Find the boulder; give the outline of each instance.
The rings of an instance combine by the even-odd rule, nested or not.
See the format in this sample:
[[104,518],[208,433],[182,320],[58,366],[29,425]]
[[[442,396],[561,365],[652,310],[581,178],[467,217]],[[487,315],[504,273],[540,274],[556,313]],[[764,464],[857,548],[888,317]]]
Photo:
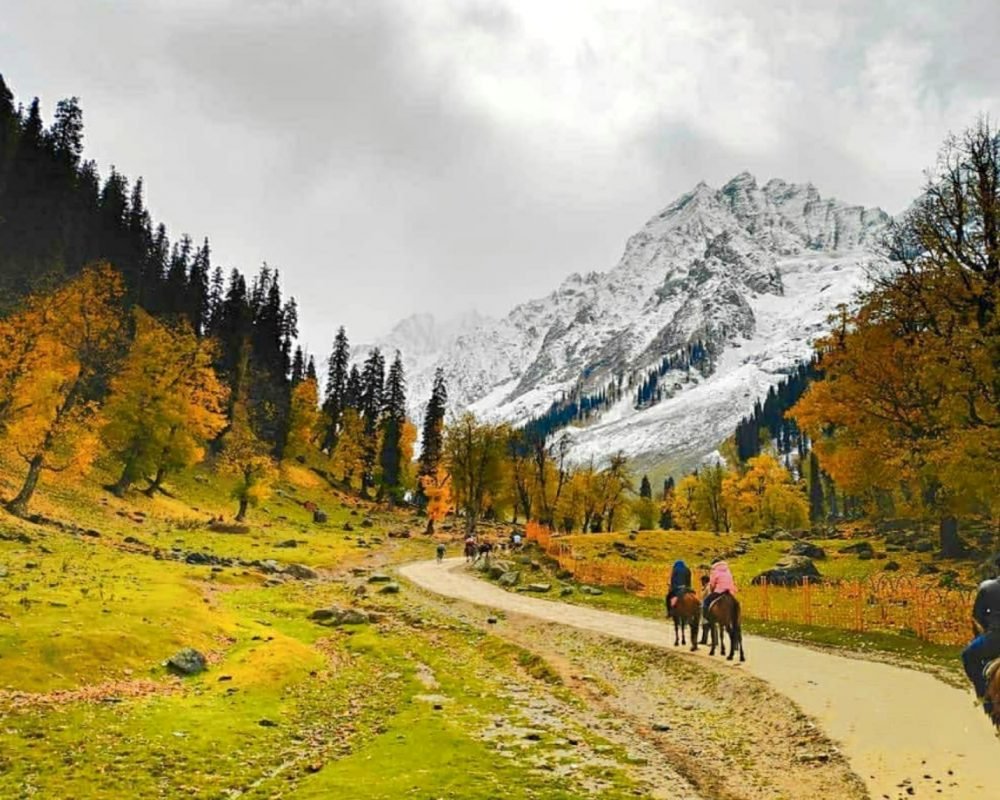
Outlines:
[[343,527],[343,530],[349,532],[353,532],[354,528],[352,524],[348,521],[347,523],[346,521]]
[[874,554],[874,549],[870,542],[862,540],[845,546],[840,548],[839,552],[847,554],[853,553],[861,557],[862,553],[867,553],[870,559]]
[[525,586],[526,590],[530,592],[541,593],[545,593],[551,590],[551,584],[545,583],[532,583]]
[[297,541],[293,539],[289,539],[276,543],[275,546],[277,548],[297,548]]
[[368,583],[390,583],[392,580],[391,576],[383,573],[372,573],[368,578]]
[[398,594],[400,591],[400,585],[395,582],[391,582],[383,585],[378,590],[380,594]]
[[802,556],[812,559],[821,560],[826,558],[826,554],[823,548],[807,541],[798,541],[792,545],[790,549],[787,551],[789,555]]
[[819,582],[822,576],[811,559],[807,557],[788,555],[779,560],[773,568],[758,575],[752,581],[753,586],[766,582],[771,585],[788,586]]
[[369,614],[359,609],[351,608],[330,607],[318,609],[311,613],[308,618],[321,624],[333,627],[343,625],[350,625],[365,624],[371,621]]
[[302,580],[314,580],[319,578],[319,574],[313,569],[302,564],[292,563],[284,567],[284,574]]
[[325,512],[320,509],[313,510],[313,519],[314,523],[321,524],[328,522],[328,516]]
[[185,676],[197,675],[205,669],[207,664],[205,656],[193,648],[187,647],[179,651],[166,661],[166,667],[171,671],[177,674]]
[[501,575],[497,582],[502,586],[507,587],[514,587],[520,582],[520,571],[512,570]]
[[361,527],[366,528],[371,528],[374,524],[372,520],[368,518],[364,518],[361,522]]
[[900,565],[897,561],[889,560],[884,564],[883,569],[885,571],[896,571],[900,570]]
[[261,570],[266,573],[269,574],[279,573],[283,571],[283,567],[278,561],[271,559],[260,560],[258,565]]

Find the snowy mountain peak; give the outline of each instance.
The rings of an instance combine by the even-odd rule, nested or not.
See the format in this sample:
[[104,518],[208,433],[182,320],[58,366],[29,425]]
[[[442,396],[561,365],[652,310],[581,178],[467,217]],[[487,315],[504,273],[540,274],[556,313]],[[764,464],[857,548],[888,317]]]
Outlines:
[[[435,367],[444,368],[453,410],[469,408],[482,415],[522,423],[547,411],[552,405],[600,392],[611,383],[622,386],[621,399],[570,429],[576,457],[604,458],[619,449],[643,461],[692,462],[712,451],[760,396],[796,363],[809,357],[812,342],[838,304],[848,302],[864,281],[865,265],[878,258],[874,250],[890,218],[881,209],[868,209],[823,197],[814,186],[771,179],[762,185],[750,172],[742,172],[717,189],[702,182],[666,206],[628,239],[620,262],[608,272],[572,273],[548,296],[517,305],[503,320],[469,320],[452,328],[437,325],[428,314],[405,319],[379,345],[400,347],[409,364],[410,392],[417,415],[428,394]],[[695,343],[705,355],[697,370],[665,371],[655,396],[637,404],[632,387]]]

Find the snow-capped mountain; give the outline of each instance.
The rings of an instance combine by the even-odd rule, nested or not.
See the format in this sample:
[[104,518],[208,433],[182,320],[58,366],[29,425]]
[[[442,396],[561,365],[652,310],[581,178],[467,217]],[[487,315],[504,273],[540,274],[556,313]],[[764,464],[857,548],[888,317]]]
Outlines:
[[[483,320],[441,338],[433,321],[423,316],[404,321],[378,345],[401,349],[407,362],[413,413],[419,417],[436,367],[444,368],[452,410],[470,409],[481,415],[521,423],[546,411],[552,403],[576,391],[594,392],[621,378],[624,397],[584,425],[569,428],[573,458],[603,460],[618,449],[642,463],[690,466],[711,453],[755,402],[793,366],[811,355],[811,342],[826,329],[828,317],[864,283],[868,266],[878,261],[877,244],[891,218],[884,212],[822,198],[814,187],[772,180],[761,186],[751,174],[742,173],[717,190],[702,183],[666,207],[629,239],[618,265],[608,272],[571,275],[549,296],[523,303],[500,320]],[[666,390],[660,402],[637,410],[631,381],[641,382],[647,371],[695,341],[703,343],[711,355],[704,371],[669,371],[659,379]]]

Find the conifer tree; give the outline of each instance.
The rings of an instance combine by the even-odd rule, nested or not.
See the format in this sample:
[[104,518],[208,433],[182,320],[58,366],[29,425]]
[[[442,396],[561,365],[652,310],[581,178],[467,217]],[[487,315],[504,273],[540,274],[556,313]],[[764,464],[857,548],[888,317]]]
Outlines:
[[[443,443],[444,425],[447,403],[447,391],[443,371],[440,367],[436,370],[431,395],[425,413],[423,425],[421,451],[417,476],[421,479],[427,476],[436,477],[441,460]],[[423,492],[424,482],[420,480],[418,502],[422,503],[425,496]]]
[[347,404],[347,387],[350,370],[350,347],[345,329],[342,325],[337,331],[329,361],[323,407],[328,422],[323,444],[324,448],[331,451],[335,445],[342,422],[342,416]]
[[364,452],[361,490],[364,496],[375,484],[375,466],[379,450],[378,443],[380,428],[379,424],[383,408],[385,376],[384,358],[378,348],[374,348],[366,359],[361,377],[361,412],[364,425]]
[[809,451],[809,486],[810,520],[814,524],[824,520],[824,496],[821,471],[818,459],[814,450]]
[[385,386],[381,436],[380,465],[382,470],[381,489],[389,494],[390,498],[397,498],[400,493],[403,474],[403,461],[402,442],[406,420],[405,378],[401,355],[398,349],[389,370]]
[[652,499],[652,490],[650,482],[647,475],[643,474],[640,485],[640,497],[647,499]]

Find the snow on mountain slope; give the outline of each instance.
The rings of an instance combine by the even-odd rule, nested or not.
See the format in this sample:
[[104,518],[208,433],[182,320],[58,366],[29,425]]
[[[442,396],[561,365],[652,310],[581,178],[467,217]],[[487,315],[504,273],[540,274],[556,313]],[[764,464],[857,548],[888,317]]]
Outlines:
[[828,317],[864,283],[867,266],[879,260],[874,250],[890,218],[883,211],[848,205],[821,197],[814,187],[772,180],[762,186],[746,172],[716,190],[702,183],[666,207],[629,239],[617,267],[605,273],[572,274],[551,295],[516,306],[503,320],[486,320],[455,333],[446,343],[399,328],[410,323],[422,331],[433,323],[404,321],[380,345],[389,349],[395,339],[407,362],[413,413],[420,415],[436,367],[444,368],[453,411],[469,408],[480,415],[523,423],[568,393],[597,391],[613,379],[638,380],[665,356],[700,340],[709,350],[713,368],[708,377],[668,375],[677,384],[670,397],[640,411],[634,407],[633,392],[585,426],[571,428],[573,458],[603,460],[618,449],[645,464],[666,461],[689,466],[711,453],[755,402],[793,366],[810,355],[812,341],[825,329]]

